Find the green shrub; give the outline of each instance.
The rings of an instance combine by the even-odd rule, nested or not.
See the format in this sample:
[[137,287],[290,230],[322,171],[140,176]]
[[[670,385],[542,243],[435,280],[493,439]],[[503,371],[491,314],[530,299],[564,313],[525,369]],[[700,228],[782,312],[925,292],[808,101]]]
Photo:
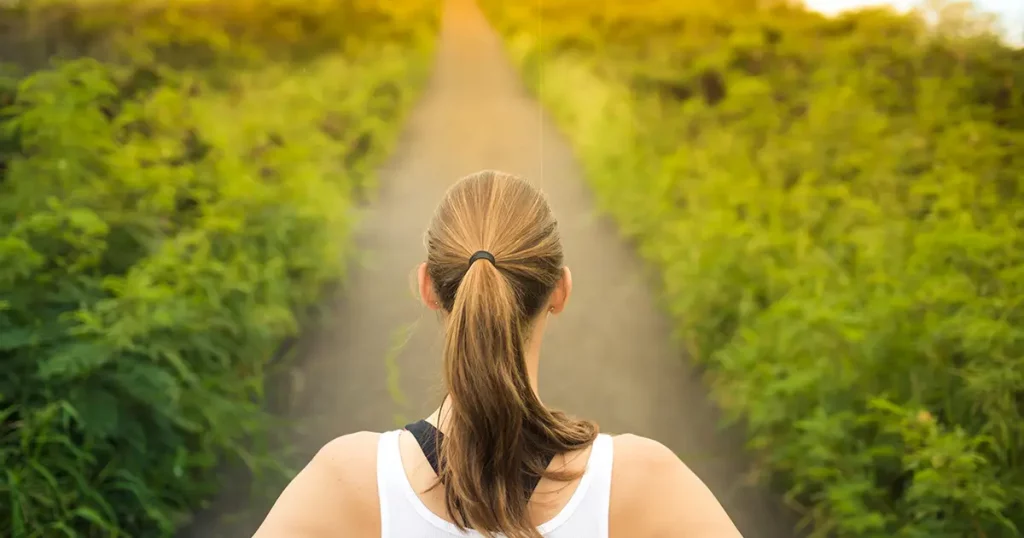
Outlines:
[[141,2],[133,0],[50,0],[9,7],[0,6],[0,28],[7,45],[0,49],[0,60],[36,67],[45,66],[55,57],[63,58],[85,56],[111,61],[130,60],[143,63],[155,56],[176,67],[195,66],[236,67],[271,59],[296,62],[313,60],[325,51],[342,52],[351,57],[363,52],[373,53],[382,43],[416,48],[435,34],[439,21],[428,0],[418,0],[391,5],[363,0],[311,0],[300,3],[293,0],[233,0],[227,3],[204,0]]
[[[168,536],[217,485],[213,468],[227,459],[240,460],[258,471],[278,468],[274,457],[251,449],[270,427],[261,405],[266,362],[282,339],[297,332],[300,311],[318,301],[325,285],[343,277],[354,203],[370,185],[371,170],[387,150],[427,66],[430,30],[437,23],[430,0],[396,8],[358,11],[359,2],[331,3],[350,18],[329,33],[323,27],[310,44],[301,34],[282,32],[281,39],[320,53],[296,65],[254,46],[246,52],[246,38],[230,31],[241,18],[205,16],[205,26],[186,35],[175,33],[181,22],[169,9],[140,26],[127,26],[107,62],[83,57],[19,76],[0,77],[0,460],[0,536]],[[283,11],[338,20],[327,3],[277,1],[260,13],[261,21]],[[182,65],[168,50],[195,36],[210,60]],[[85,11],[75,25],[97,14]]]
[[1024,156],[1024,51],[1007,48],[987,35],[935,32],[916,17],[870,9],[830,19],[796,7],[672,6],[656,2],[615,11],[573,0],[564,0],[538,9],[488,1],[488,12],[508,38],[510,52],[573,140],[602,203],[661,271],[665,302],[691,355],[706,365],[716,399],[732,419],[742,420],[766,470],[779,478],[817,536],[934,538],[1015,536],[1024,530]]

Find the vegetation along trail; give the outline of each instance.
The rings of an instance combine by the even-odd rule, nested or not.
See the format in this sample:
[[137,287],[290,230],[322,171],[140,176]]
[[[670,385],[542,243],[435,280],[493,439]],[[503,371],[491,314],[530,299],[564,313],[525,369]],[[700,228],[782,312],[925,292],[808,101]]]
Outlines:
[[[305,458],[335,436],[362,430],[385,430],[427,413],[442,397],[439,375],[439,325],[417,302],[412,291],[413,269],[423,256],[422,233],[446,187],[459,177],[488,167],[519,174],[539,183],[548,194],[559,219],[569,265],[574,271],[574,295],[569,309],[553,323],[543,354],[540,386],[547,404],[597,420],[604,432],[649,435],[671,447],[707,482],[747,537],[792,537],[792,524],[773,497],[749,485],[739,437],[720,432],[697,371],[686,366],[670,337],[670,324],[658,309],[640,262],[610,222],[596,216],[591,197],[569,146],[520,81],[495,34],[471,0],[450,0],[446,7],[435,72],[409,122],[392,159],[381,175],[379,197],[370,205],[358,238],[362,261],[353,270],[328,331],[319,337],[303,360],[293,412],[303,431],[299,440]],[[216,506],[183,535],[237,537],[250,536],[263,514],[251,514],[228,530]]]

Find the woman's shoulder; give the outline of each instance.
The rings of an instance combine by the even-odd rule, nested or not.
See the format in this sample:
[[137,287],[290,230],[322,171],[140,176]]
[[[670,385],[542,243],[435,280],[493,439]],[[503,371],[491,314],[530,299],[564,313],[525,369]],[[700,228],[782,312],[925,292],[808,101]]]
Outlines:
[[367,431],[361,431],[337,437],[325,444],[321,448],[308,464],[307,468],[334,477],[338,487],[351,486],[355,482],[361,482],[376,481],[375,474],[367,474],[365,470],[375,470],[378,446],[382,433]]
[[657,440],[633,434],[627,434],[610,435],[615,450],[616,458],[622,458],[640,465],[673,465],[677,462],[681,463],[675,453]]
[[267,538],[290,537],[314,538],[343,535],[368,535],[379,534],[380,521],[377,516],[376,475],[376,452],[381,433],[364,431],[341,436],[325,444],[288,485],[253,538]]
[[323,445],[313,460],[320,458],[325,464],[336,463],[339,458],[355,457],[360,458],[368,457],[375,458],[378,443],[382,433],[369,431],[359,431],[338,437]]
[[610,510],[611,536],[674,536],[678,535],[711,536],[718,538],[741,538],[740,534],[716,498],[703,482],[672,450],[656,440],[631,434],[613,436],[614,458]]
[[687,467],[672,450],[657,440],[633,434],[611,435],[614,458],[612,469],[613,494],[613,503],[631,503],[634,499],[646,501],[653,495],[662,492],[669,492],[679,486],[680,479],[689,474]]

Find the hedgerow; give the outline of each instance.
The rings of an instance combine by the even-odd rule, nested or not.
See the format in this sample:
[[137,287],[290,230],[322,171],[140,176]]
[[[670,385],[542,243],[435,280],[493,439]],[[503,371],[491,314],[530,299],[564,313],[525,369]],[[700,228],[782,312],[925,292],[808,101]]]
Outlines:
[[660,272],[665,301],[689,354],[706,367],[714,395],[731,420],[743,420],[762,468],[782,485],[814,536],[935,538],[1017,536],[1024,530],[1024,134],[1024,54],[979,31],[969,12],[940,10],[937,27],[922,17],[874,9],[828,18],[793,5],[738,1],[699,5],[649,1],[620,6],[571,0],[543,3],[484,2],[492,19],[506,36],[510,53],[573,141],[601,202]]
[[355,2],[277,0],[273,2],[206,2],[83,4],[60,3],[33,10],[18,8],[0,16],[33,17],[32,32],[17,37],[26,47],[49,42],[49,66],[16,54],[4,58],[19,64],[0,77],[0,513],[0,536],[169,536],[218,485],[212,469],[226,461],[241,461],[255,470],[277,468],[276,458],[258,450],[270,424],[261,406],[267,363],[279,342],[297,332],[303,310],[318,301],[325,286],[344,277],[354,205],[372,186],[372,170],[391,145],[400,121],[424,75],[437,18],[432,0],[392,7]]

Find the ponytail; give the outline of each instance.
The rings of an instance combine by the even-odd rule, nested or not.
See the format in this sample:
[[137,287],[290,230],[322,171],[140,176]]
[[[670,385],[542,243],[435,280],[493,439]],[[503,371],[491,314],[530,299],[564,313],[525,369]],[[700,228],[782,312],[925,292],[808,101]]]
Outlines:
[[515,297],[505,278],[493,264],[484,261],[470,265],[457,291],[446,329],[444,348],[444,376],[454,404],[447,423],[449,428],[442,451],[443,479],[449,512],[460,525],[501,530],[521,528],[528,519],[526,511],[526,495],[520,480],[525,464],[523,451],[524,423],[535,421],[536,401],[526,370],[523,333]]
[[[444,378],[453,406],[445,416],[446,431],[440,452],[439,479],[444,488],[447,513],[462,531],[471,528],[489,537],[499,533],[509,538],[541,538],[528,511],[529,493],[523,475],[571,481],[580,474],[546,472],[550,456],[587,447],[597,435],[595,424],[574,420],[543,406],[530,384],[525,353],[529,331],[561,276],[561,249],[550,213],[538,192],[517,177],[485,173],[469,177],[450,191],[428,235],[428,270],[445,311]],[[458,228],[474,221],[464,217],[472,213],[489,215],[498,222],[480,223],[495,246],[495,255],[481,251],[469,256],[465,246],[472,231]],[[475,206],[484,201],[503,207],[505,214]],[[516,207],[531,213],[516,216]]]

